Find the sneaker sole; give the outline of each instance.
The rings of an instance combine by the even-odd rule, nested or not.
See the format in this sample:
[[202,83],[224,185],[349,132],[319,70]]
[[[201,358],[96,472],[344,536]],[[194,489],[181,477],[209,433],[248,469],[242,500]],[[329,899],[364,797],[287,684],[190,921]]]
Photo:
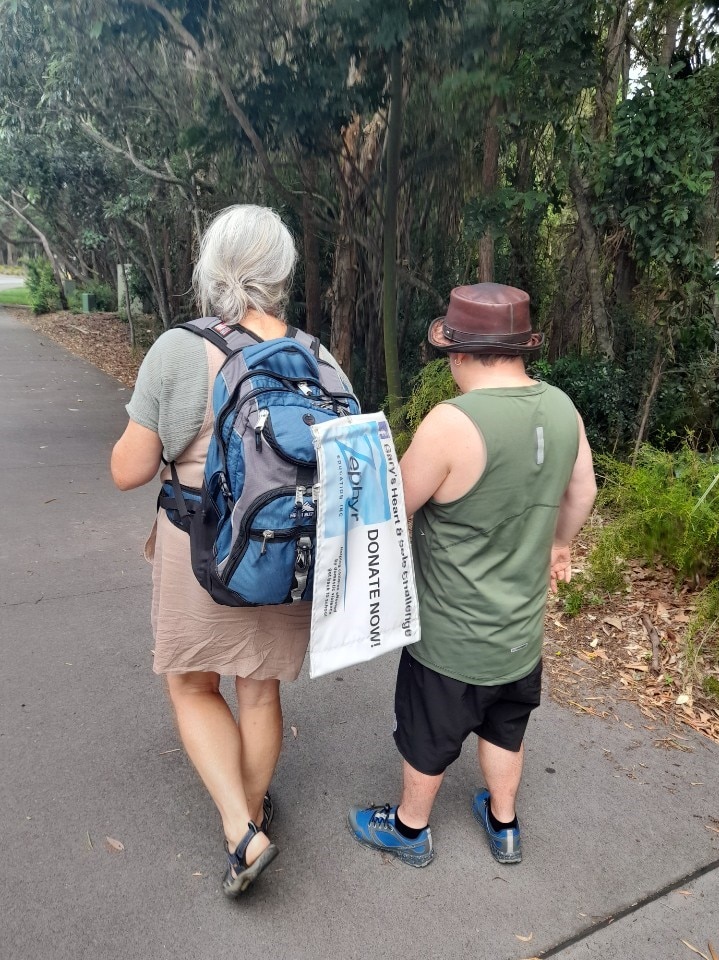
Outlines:
[[519,863],[523,860],[521,850],[512,854],[503,855],[497,852],[492,843],[485,824],[482,814],[473,805],[472,812],[475,820],[481,826],[489,844],[490,851],[497,862],[508,865]]
[[274,844],[270,844],[249,867],[242,871],[235,877],[228,879],[227,874],[223,882],[223,893],[229,898],[235,898],[246,890],[278,855],[279,850]]
[[430,865],[436,857],[434,850],[429,857],[420,862],[415,859],[408,859],[399,852],[395,852],[388,848],[382,848],[375,845],[357,834],[348,817],[347,822],[347,828],[354,840],[366,847],[380,853],[385,853],[393,857],[406,865],[416,868],[424,868]]

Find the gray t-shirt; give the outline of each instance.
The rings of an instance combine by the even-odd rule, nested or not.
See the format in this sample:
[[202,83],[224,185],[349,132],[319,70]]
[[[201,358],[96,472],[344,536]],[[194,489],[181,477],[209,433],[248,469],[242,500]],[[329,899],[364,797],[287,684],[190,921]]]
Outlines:
[[[199,432],[204,419],[208,393],[208,370],[204,340],[190,331],[178,328],[166,331],[155,341],[142,362],[132,396],[125,408],[131,420],[157,433],[163,443],[163,456],[168,462],[177,458]],[[320,357],[336,367],[347,390],[351,392],[352,388],[347,378],[330,353],[324,347],[320,347]]]

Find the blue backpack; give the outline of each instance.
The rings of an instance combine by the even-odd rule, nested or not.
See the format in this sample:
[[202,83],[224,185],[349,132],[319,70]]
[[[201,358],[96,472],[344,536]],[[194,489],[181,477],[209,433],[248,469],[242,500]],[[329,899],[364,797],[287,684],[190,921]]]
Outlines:
[[277,604],[312,599],[318,491],[316,454],[310,426],[360,411],[355,395],[349,392],[335,366],[319,357],[319,340],[291,327],[286,337],[262,342],[243,328],[232,327],[215,318],[204,318],[180,325],[218,346],[227,356],[213,387],[214,430],[207,457],[201,490],[181,485],[173,462],[171,466],[172,481],[164,483],[157,505],[166,509],[169,520],[189,533],[193,571],[199,582],[219,604],[233,606]]

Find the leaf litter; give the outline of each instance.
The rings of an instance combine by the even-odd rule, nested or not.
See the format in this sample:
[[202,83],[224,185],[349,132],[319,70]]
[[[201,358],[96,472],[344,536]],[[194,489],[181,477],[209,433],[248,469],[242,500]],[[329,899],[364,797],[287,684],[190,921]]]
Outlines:
[[[719,744],[719,704],[683,679],[680,641],[687,623],[691,620],[696,592],[688,584],[677,589],[673,573],[667,568],[633,567],[630,571],[628,592],[609,596],[594,613],[585,609],[572,618],[565,613],[561,599],[550,596],[545,624],[544,662],[551,699],[578,712],[618,722],[617,705],[621,700],[635,704],[648,723],[646,730],[656,730],[655,724],[661,722],[673,728],[672,736],[657,736],[654,742],[657,747],[688,752],[692,751],[679,731],[688,728]],[[588,542],[579,537],[573,557],[577,569],[582,567],[589,549]]]

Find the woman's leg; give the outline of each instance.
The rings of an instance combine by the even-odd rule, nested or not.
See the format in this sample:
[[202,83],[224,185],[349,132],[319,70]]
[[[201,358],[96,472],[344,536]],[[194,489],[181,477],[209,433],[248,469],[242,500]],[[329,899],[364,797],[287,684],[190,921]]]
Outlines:
[[241,770],[248,807],[258,825],[262,818],[262,801],[269,787],[282,746],[283,724],[278,679],[256,680],[236,677],[236,686],[238,709],[237,725],[241,742]]
[[[242,776],[241,737],[231,711],[219,690],[219,674],[207,672],[191,672],[182,674],[168,674],[167,679],[168,688],[182,742],[188,755],[219,811],[228,845],[233,851],[248,830],[248,822],[254,818],[248,807]],[[259,833],[249,844],[246,855],[247,865],[251,864],[270,843],[264,833]]]

